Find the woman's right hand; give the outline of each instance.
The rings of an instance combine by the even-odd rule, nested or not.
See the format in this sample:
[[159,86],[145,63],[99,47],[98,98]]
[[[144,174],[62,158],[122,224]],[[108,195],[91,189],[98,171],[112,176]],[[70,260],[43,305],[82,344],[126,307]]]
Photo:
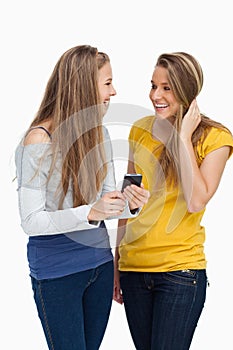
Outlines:
[[123,195],[120,191],[113,191],[104,194],[92,207],[88,215],[88,221],[99,221],[107,219],[109,217],[115,216],[119,216],[123,211],[126,205],[126,202]]
[[113,296],[113,300],[120,304],[123,304],[123,298],[121,289],[120,284],[120,275],[119,271],[117,267],[115,267],[114,270],[114,285]]

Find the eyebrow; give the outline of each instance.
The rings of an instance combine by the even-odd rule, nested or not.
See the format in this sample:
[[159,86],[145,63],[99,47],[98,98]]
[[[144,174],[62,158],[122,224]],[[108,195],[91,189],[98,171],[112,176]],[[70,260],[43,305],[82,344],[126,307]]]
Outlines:
[[[161,85],[169,85],[169,83],[168,82],[165,82],[161,83]],[[155,84],[153,80],[150,81],[152,82],[150,83]]]

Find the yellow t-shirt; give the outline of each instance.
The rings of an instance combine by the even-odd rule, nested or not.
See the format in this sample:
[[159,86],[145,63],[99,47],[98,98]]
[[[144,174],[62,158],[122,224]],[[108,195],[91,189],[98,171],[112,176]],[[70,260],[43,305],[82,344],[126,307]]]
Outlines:
[[[120,256],[119,263],[119,269],[123,271],[159,272],[189,269],[206,269],[206,260],[204,251],[205,229],[201,224],[201,220],[205,210],[199,212],[191,213],[187,211],[187,206],[182,193],[182,189],[178,187],[170,190],[162,191],[159,196],[153,193],[155,178],[155,167],[160,151],[155,149],[160,145],[160,142],[152,138],[151,132],[155,116],[149,116],[141,119],[136,122],[130,131],[129,140],[134,156],[135,171],[143,175],[143,181],[145,188],[149,189],[151,196],[148,202],[142,209],[140,213],[136,218],[128,219],[126,227],[126,233],[120,244],[119,251]],[[208,153],[221,147],[227,145],[231,147],[230,156],[233,151],[233,139],[231,134],[226,131],[212,127],[203,142],[199,142],[197,149],[198,158],[197,160],[199,165]]]

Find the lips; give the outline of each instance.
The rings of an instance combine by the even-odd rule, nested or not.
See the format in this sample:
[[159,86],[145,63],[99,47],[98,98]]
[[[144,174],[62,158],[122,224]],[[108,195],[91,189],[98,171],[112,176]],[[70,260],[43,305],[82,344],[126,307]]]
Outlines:
[[168,104],[155,104],[155,108],[164,109],[162,108],[167,108],[168,106]]

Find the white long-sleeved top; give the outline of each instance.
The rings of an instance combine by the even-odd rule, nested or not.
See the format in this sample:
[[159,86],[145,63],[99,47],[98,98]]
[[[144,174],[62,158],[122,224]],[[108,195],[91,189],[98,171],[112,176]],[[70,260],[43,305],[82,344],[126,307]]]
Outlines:
[[[56,167],[49,182],[47,181],[52,158],[51,143],[36,144],[32,144],[24,146],[22,141],[18,146],[15,153],[15,158],[18,186],[18,194],[19,210],[21,221],[21,225],[25,233],[32,236],[62,234],[76,231],[96,228],[99,225],[93,225],[88,222],[87,217],[93,204],[83,205],[73,208],[72,187],[69,188],[64,201],[62,210],[58,210],[58,205],[59,199],[56,193],[61,177],[61,166],[60,162]],[[107,129],[103,126],[104,134],[104,141],[107,164],[107,175],[97,196],[96,201],[107,192],[114,191],[116,187],[115,175],[112,150],[111,141]],[[138,213],[132,215],[127,204],[124,211],[120,216],[115,218],[128,218],[137,216]]]

